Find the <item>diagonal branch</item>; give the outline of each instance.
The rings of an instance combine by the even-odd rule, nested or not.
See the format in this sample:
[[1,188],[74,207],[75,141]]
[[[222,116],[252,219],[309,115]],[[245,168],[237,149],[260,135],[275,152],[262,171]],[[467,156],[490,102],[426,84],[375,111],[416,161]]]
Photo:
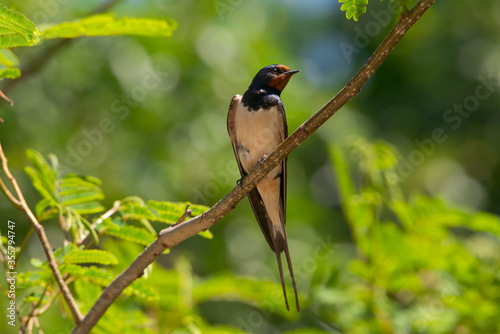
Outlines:
[[387,57],[404,35],[420,18],[427,9],[433,4],[436,0],[420,0],[408,13],[402,13],[398,22],[374,53],[358,72],[340,92],[304,123],[290,136],[270,155],[249,174],[245,177],[243,181],[205,213],[180,224],[168,228],[161,231],[158,238],[141,253],[126,270],[119,275],[105,290],[81,322],[73,329],[72,334],[89,333],[108,308],[126,287],[136,279],[142,276],[146,267],[160,256],[165,249],[173,247],[183,241],[212,226],[229,212],[234,209],[238,202],[266,175],[282,160],[288,155],[323,124],[344,105],[360,92],[362,87]]
[[8,168],[7,159],[0,143],[0,160],[2,165],[2,169],[12,185],[17,196],[17,198],[7,189],[6,185],[2,182],[0,184],[2,191],[11,202],[20,210],[26,214],[38,235],[50,267],[63,296],[71,312],[76,324],[78,324],[83,318],[73,297],[60,272],[49,242],[42,225],[38,221],[28,205],[16,180]]

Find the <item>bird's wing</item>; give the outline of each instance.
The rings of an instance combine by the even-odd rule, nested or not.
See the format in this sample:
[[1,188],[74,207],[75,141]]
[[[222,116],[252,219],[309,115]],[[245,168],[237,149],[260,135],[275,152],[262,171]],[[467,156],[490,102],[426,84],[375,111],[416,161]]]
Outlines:
[[[297,291],[288,245],[287,237],[285,233],[284,238],[280,243],[281,244],[279,248],[277,248],[278,252],[276,252],[284,295],[288,310],[288,303],[287,301],[283,274],[281,261],[280,254],[282,250],[285,254],[285,255],[291,278],[295,296],[297,312],[300,310]],[[286,208],[287,186],[287,157],[281,162],[282,166],[281,194],[280,198],[281,202],[281,209],[280,213],[282,226],[284,231],[285,231],[286,219]],[[285,109],[283,104],[280,100],[278,104],[278,109],[282,116],[283,126],[283,133],[282,142],[288,137],[288,129],[286,116]]]
[[[286,224],[286,210],[287,188],[287,158],[286,156],[282,163],[282,174],[281,197],[281,202],[282,200],[281,207],[283,208],[281,220],[285,226]],[[288,129],[286,116],[285,109],[283,104],[280,100],[278,104],[278,109],[282,117],[283,127],[284,130],[282,140],[283,142],[288,136]]]
[[[271,223],[261,197],[256,187],[247,194],[252,208],[257,220],[266,240],[273,251],[276,250],[272,241],[270,229]],[[231,101],[229,108],[227,119],[227,126],[229,135],[232,143],[233,149],[242,178],[244,178],[247,174],[242,166],[238,152],[238,141],[235,128],[235,119],[236,109],[239,103],[241,103],[241,95],[235,95]]]

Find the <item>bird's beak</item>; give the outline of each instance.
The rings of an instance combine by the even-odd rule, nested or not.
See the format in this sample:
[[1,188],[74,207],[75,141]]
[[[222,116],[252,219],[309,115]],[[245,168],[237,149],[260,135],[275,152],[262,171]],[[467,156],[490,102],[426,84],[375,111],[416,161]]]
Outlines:
[[290,70],[284,73],[285,74],[290,75],[290,76],[301,71],[298,70]]

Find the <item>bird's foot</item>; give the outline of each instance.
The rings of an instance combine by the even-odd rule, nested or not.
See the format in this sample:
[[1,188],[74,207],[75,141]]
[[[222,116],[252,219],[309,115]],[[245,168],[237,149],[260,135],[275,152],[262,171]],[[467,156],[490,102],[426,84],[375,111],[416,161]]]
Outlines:
[[242,187],[242,182],[244,178],[244,177],[241,178],[236,181],[237,187],[238,185],[241,189]]
[[263,157],[257,161],[257,165],[261,165],[263,162],[268,156],[269,155],[263,155]]

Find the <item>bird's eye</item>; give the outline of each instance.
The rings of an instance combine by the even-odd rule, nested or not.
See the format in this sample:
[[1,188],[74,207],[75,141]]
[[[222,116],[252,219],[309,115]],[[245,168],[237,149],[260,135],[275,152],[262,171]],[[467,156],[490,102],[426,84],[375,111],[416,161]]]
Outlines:
[[274,68],[272,69],[272,73],[273,73],[277,74],[278,72],[278,68]]

